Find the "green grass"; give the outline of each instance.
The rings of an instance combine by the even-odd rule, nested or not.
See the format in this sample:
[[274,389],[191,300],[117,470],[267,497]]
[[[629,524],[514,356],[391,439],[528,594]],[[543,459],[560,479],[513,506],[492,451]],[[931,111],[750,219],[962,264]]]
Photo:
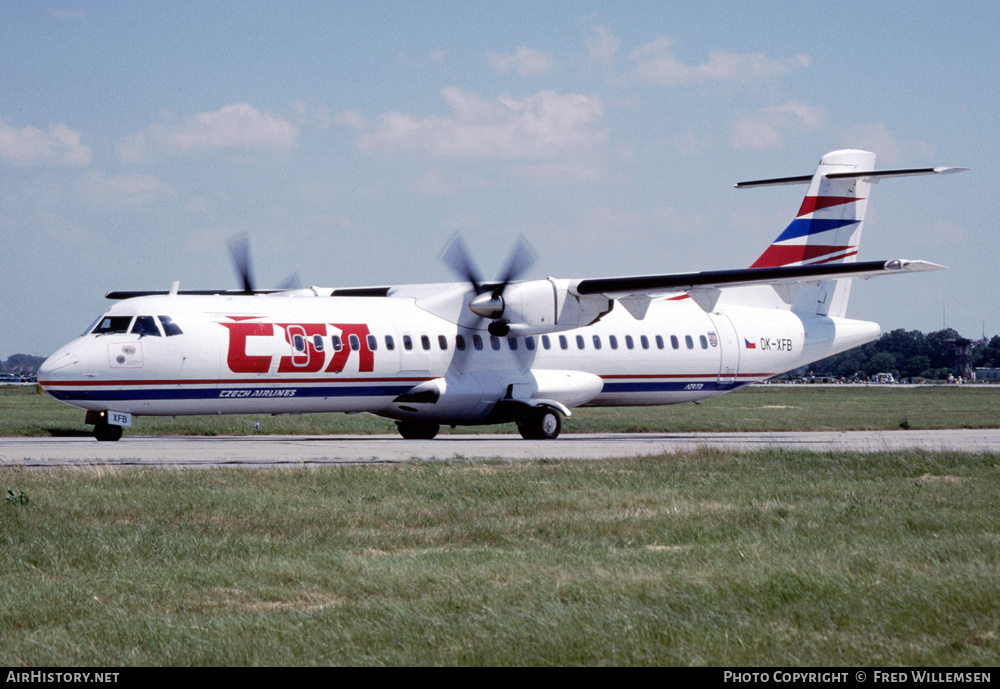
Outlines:
[[[746,431],[781,430],[984,428],[1000,426],[1000,386],[968,386],[944,385],[904,387],[864,386],[800,386],[753,386],[696,404],[653,407],[576,409],[564,424],[564,432]],[[193,435],[395,433],[394,422],[365,414],[314,414],[286,416],[144,417],[136,418],[128,434],[153,435],[172,434]],[[0,386],[0,436],[29,435],[36,436],[89,433],[91,427],[83,424],[84,412],[59,402],[28,387]],[[500,426],[460,427],[451,432],[516,432],[513,423]]]
[[601,665],[952,666],[993,665],[1000,652],[1000,537],[996,517],[1000,492],[1000,457],[912,452],[863,455],[771,451],[737,455],[707,450],[674,456],[594,462],[437,463],[285,470],[0,470],[0,629],[0,664],[9,666],[132,665]]

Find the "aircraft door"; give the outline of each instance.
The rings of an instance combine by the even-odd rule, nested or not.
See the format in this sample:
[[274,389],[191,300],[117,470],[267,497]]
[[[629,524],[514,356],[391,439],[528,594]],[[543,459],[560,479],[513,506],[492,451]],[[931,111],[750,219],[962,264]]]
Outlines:
[[739,339],[734,325],[727,315],[720,313],[714,313],[709,316],[715,327],[715,332],[708,332],[710,344],[719,348],[720,366],[717,381],[718,386],[728,386],[736,382],[739,368],[740,352]]
[[419,333],[403,332],[400,337],[400,367],[403,372],[414,372],[425,373],[431,370],[431,343],[428,335]]
[[287,332],[287,339],[291,347],[291,366],[297,369],[302,369],[308,366],[310,361],[310,343],[308,342],[305,328],[300,325],[291,325],[286,328]]

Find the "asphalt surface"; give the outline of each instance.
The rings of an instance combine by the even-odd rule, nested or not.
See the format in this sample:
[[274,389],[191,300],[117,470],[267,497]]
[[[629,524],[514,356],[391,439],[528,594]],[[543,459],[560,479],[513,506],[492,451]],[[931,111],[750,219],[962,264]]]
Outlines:
[[571,459],[591,460],[620,457],[646,456],[694,451],[702,446],[742,452],[776,447],[817,452],[874,452],[909,449],[1000,454],[1000,429],[920,430],[872,431],[711,433],[581,434],[565,434],[555,441],[526,441],[515,435],[484,435],[446,434],[430,441],[406,440],[394,435],[374,436],[324,436],[144,437],[127,435],[119,442],[99,442],[90,437],[28,438],[0,438],[0,467],[54,468],[58,467],[119,466],[197,467],[230,466],[250,467],[388,463],[409,461]]

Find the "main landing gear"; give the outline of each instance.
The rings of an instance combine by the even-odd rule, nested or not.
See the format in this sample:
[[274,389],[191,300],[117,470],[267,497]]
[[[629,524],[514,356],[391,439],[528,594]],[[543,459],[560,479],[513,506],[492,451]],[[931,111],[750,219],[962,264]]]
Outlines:
[[[530,440],[549,440],[557,438],[561,432],[562,416],[558,411],[549,407],[538,407],[529,409],[516,419],[517,428],[522,438]],[[433,439],[439,432],[440,426],[434,423],[412,420],[396,421],[398,431],[404,439]]]
[[418,421],[397,421],[397,428],[401,436],[405,439],[433,439],[438,433],[440,429],[440,425],[431,423]]
[[530,440],[549,440],[557,438],[561,430],[561,415],[556,411],[547,407],[539,407],[532,410],[517,420],[517,427],[522,438]]

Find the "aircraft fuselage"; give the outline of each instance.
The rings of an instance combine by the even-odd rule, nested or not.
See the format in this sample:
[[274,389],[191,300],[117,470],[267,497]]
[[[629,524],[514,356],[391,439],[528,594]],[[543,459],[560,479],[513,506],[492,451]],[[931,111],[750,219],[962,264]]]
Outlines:
[[[114,410],[141,416],[266,413],[369,412],[395,419],[417,419],[449,424],[488,423],[495,419],[498,400],[546,399],[571,407],[658,405],[693,401],[727,392],[877,338],[880,329],[873,323],[740,306],[708,313],[684,296],[655,300],[642,321],[618,307],[588,327],[529,337],[494,337],[483,328],[465,327],[418,308],[412,299],[357,297],[165,296],[128,299],[114,305],[103,317],[108,327],[81,336],[52,355],[39,374],[39,384],[55,398],[88,410]],[[178,332],[169,335],[164,315]]]

